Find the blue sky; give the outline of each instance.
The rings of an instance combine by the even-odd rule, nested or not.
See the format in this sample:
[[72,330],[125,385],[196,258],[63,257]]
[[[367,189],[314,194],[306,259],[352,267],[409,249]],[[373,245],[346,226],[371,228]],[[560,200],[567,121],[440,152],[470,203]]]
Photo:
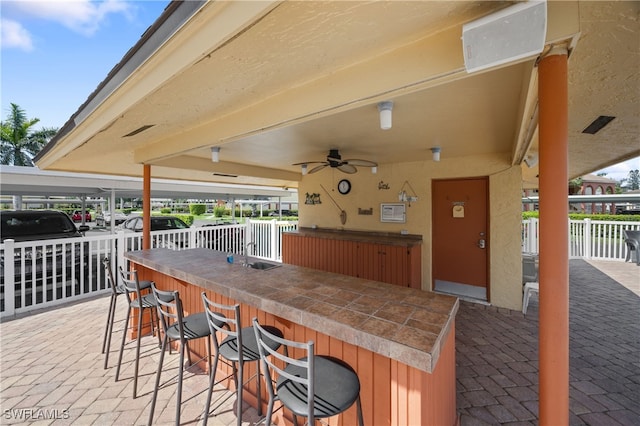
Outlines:
[[[15,103],[25,110],[28,118],[39,118],[40,122],[36,127],[62,127],[144,32],[161,14],[170,0],[107,0],[103,1],[75,0],[66,1],[58,0],[37,1],[33,0],[0,0],[1,31],[0,86],[1,117],[5,119],[10,103]],[[627,177],[630,169],[640,169],[640,157],[603,170],[609,178],[620,180]]]
[[28,0],[0,0],[1,62],[0,98],[2,110],[1,118],[6,118],[10,103],[15,103],[25,110],[28,118],[40,118],[40,123],[35,127],[62,127],[144,32],[161,14],[170,0],[139,0],[135,1],[113,0],[100,1],[78,0],[67,1],[57,0],[40,1]]

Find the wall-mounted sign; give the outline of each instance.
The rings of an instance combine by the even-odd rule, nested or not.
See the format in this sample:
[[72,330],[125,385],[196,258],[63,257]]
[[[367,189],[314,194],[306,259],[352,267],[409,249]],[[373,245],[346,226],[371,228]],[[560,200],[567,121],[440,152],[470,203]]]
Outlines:
[[464,205],[454,205],[452,209],[452,217],[455,218],[464,218],[465,210]]
[[321,204],[320,194],[316,193],[311,193],[313,194],[306,193],[306,195],[305,204],[310,205]]
[[380,218],[381,222],[386,222],[405,223],[406,219],[406,205],[403,203],[381,203],[381,214]]

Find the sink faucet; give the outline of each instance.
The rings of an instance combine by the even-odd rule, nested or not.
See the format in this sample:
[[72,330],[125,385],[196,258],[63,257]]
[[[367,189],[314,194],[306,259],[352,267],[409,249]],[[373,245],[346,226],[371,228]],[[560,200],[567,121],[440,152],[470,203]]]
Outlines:
[[249,248],[250,246],[254,246],[255,248],[255,242],[248,242],[245,247],[244,258],[244,266],[248,266],[249,264],[248,260],[249,254]]

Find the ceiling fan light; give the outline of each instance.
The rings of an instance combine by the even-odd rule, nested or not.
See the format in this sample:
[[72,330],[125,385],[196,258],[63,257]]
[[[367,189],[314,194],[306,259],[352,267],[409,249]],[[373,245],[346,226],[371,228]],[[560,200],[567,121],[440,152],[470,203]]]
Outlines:
[[377,174],[377,166],[372,166],[374,167],[371,167],[372,174]]
[[433,161],[437,161],[436,162],[440,161],[440,157],[441,149],[440,147],[433,147],[431,148]]
[[219,162],[219,157],[220,147],[212,147],[211,150],[211,161],[214,162]]
[[302,175],[306,175],[308,172],[308,165],[306,164],[302,164],[301,167],[301,171]]
[[380,125],[381,129],[386,130],[390,129],[392,126],[392,117],[393,101],[386,101],[378,103],[378,108],[380,119]]

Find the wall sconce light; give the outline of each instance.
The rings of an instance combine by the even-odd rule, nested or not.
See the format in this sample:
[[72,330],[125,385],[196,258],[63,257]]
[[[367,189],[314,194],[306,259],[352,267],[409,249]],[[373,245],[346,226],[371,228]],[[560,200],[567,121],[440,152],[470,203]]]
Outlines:
[[386,130],[390,129],[392,126],[392,117],[393,101],[386,101],[378,103],[378,109],[380,117],[380,125],[381,129]]
[[527,155],[524,160],[524,161],[529,168],[531,168],[537,165],[538,163],[538,155],[537,153],[534,153]]
[[219,157],[220,147],[212,147],[211,150],[211,161],[214,162],[219,162]]
[[308,172],[308,168],[307,164],[302,164],[301,167],[301,171],[302,175],[306,175]]
[[431,148],[433,161],[437,161],[436,162],[440,161],[440,159],[441,147],[433,147]]
[[372,174],[376,174],[377,172],[377,166],[372,166],[374,167],[371,167]]

